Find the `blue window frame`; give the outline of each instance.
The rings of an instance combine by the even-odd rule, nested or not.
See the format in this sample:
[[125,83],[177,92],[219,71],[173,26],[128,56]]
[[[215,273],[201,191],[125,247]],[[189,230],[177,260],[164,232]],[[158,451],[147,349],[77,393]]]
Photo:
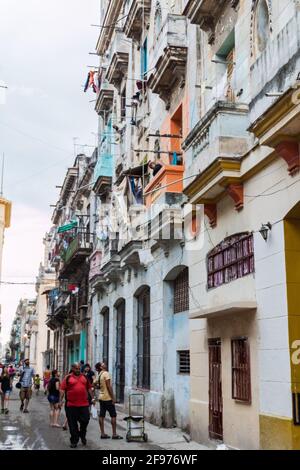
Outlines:
[[147,77],[148,64],[147,49],[147,38],[146,38],[141,49],[141,78],[144,79]]

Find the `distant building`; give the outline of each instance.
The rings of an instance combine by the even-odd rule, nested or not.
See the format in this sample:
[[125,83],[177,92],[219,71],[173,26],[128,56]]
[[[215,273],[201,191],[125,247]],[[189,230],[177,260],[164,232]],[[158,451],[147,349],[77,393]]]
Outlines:
[[[2,265],[3,248],[4,242],[4,235],[5,229],[10,227],[11,219],[11,206],[12,206],[11,202],[6,199],[1,195],[0,198],[0,280],[3,278],[1,277]],[[0,307],[0,352],[1,350],[1,305]]]

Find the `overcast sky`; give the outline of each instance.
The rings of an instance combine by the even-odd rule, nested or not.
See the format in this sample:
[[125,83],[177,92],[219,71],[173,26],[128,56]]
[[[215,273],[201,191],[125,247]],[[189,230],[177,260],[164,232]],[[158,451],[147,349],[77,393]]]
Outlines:
[[[94,111],[94,103],[88,102],[96,98],[92,92],[82,93],[88,70],[87,65],[97,65],[97,56],[88,55],[95,50],[99,29],[89,25],[99,23],[100,0],[0,0],[0,83],[9,86],[5,102],[0,98],[0,154],[5,153],[6,159],[4,194],[13,203],[11,228],[6,231],[5,236],[2,281],[17,282],[31,282],[35,280],[43,250],[42,240],[45,233],[50,227],[52,209],[48,206],[56,202],[59,190],[54,186],[61,184],[66,170],[74,161],[73,137],[78,137],[78,143],[94,145],[96,139],[92,133],[97,131],[97,117]],[[34,286],[1,286],[0,292],[0,302],[2,306],[2,342],[8,341],[12,320],[20,297],[35,297]],[[92,152],[91,148],[86,147],[86,152]],[[77,151],[82,151],[82,147],[77,147]]]

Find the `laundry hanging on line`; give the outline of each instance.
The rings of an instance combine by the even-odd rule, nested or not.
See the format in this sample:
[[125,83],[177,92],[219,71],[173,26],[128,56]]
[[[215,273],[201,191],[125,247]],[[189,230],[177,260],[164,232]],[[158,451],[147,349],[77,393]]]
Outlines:
[[88,92],[87,91],[91,86],[94,92],[94,93],[98,93],[99,89],[95,82],[95,75],[98,73],[95,71],[90,71],[88,74],[86,82],[84,88],[84,92]]

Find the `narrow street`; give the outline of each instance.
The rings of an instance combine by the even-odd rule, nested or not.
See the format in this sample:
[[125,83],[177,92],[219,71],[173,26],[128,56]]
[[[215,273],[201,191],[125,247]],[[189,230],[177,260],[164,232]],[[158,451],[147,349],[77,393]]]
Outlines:
[[[10,403],[10,410],[8,415],[0,415],[0,450],[69,450],[69,432],[62,429],[51,428],[49,425],[49,408],[47,399],[42,392],[38,397],[34,395],[30,403],[28,415],[21,413],[19,409],[20,403],[17,390],[14,388]],[[183,437],[182,433],[178,430],[173,429],[169,430],[156,427],[146,423],[146,428],[149,438],[149,442],[145,443],[133,442],[130,443],[126,442],[126,424],[123,420],[124,415],[119,413],[118,433],[125,439],[116,441],[110,439],[100,440],[99,433],[98,420],[91,419],[88,427],[87,438],[88,443],[85,448],[80,442],[76,450],[160,450],[164,449],[173,450],[208,450],[207,448],[195,443],[188,443]],[[109,435],[111,430],[109,419],[106,419],[106,430]],[[60,422],[62,425],[64,418],[64,412],[63,411]]]

